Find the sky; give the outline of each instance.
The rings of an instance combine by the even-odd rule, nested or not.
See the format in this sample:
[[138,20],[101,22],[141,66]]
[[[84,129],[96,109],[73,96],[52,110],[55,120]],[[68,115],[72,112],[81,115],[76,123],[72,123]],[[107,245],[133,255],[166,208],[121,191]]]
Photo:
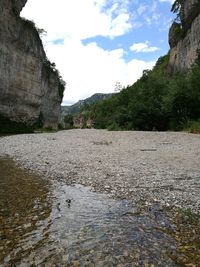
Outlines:
[[166,54],[169,50],[168,41],[168,31],[173,19],[173,15],[170,11],[173,0],[63,0],[29,0],[21,13],[21,16],[34,21],[37,27],[46,31],[42,38],[47,57],[53,62],[55,62],[56,66],[66,83],[66,88],[62,104],[65,105],[73,104],[79,100],[84,99],[96,93],[114,93],[117,83],[124,87],[131,85],[141,76],[144,69],[151,69],[159,57]]

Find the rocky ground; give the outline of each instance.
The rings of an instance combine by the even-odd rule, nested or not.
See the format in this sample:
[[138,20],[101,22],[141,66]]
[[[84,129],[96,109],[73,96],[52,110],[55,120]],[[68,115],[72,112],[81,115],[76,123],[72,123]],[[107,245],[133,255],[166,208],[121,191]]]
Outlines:
[[128,132],[122,131],[113,132],[91,129],[93,130],[71,130],[54,133],[36,134],[8,136],[0,139],[0,156],[4,157],[7,156],[11,157],[20,165],[30,170],[54,179],[65,181],[68,184],[80,184],[90,186],[96,191],[103,192],[107,192],[116,197],[126,198],[136,202],[149,204],[155,201],[167,206],[175,206],[192,209],[195,213],[200,213],[200,135],[196,135],[179,132],[140,132],[132,131]]

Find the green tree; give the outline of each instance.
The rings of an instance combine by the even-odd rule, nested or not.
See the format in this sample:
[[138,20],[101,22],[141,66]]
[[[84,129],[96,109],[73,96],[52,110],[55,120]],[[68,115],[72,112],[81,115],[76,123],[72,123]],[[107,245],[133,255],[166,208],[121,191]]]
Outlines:
[[73,122],[73,116],[70,114],[69,114],[64,117],[65,127],[69,129],[72,128],[73,128],[74,123]]
[[171,11],[172,12],[177,14],[175,21],[180,22],[181,22],[181,11],[184,1],[185,0],[175,0],[175,1],[172,6]]

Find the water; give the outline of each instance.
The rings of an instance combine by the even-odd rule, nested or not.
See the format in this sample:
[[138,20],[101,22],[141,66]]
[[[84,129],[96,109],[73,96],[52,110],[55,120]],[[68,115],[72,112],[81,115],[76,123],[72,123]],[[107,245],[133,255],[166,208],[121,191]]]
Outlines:
[[[168,225],[168,221],[160,215],[157,206],[151,215],[143,214],[139,215],[129,202],[125,200],[116,201],[103,194],[99,194],[92,192],[88,189],[79,185],[72,187],[62,185],[54,190],[54,206],[50,217],[53,223],[50,228],[50,240],[46,247],[43,248],[45,252],[48,249],[55,252],[47,260],[53,263],[67,263],[70,267],[75,263],[84,266],[114,266],[121,263],[124,266],[131,266],[132,262],[141,262],[138,266],[142,266],[146,263],[157,263],[161,262],[174,266],[171,260],[166,255],[166,251],[173,247],[173,241],[165,235],[163,231],[158,230],[160,223]],[[152,215],[157,213],[156,222],[154,215]],[[70,205],[68,202],[69,198],[71,201]]]
[[126,200],[114,200],[106,195],[93,192],[89,189],[79,185],[71,186],[55,182],[50,183],[41,177],[33,175],[17,168],[11,160],[0,159],[0,266],[119,266],[178,266],[172,259],[171,255],[176,249],[176,243],[167,232],[173,231],[173,226],[170,221],[164,214],[158,205],[156,205],[147,210],[139,211],[131,204]]
[[42,237],[43,232],[47,227],[47,222],[51,212],[51,202],[48,196],[49,192],[48,183],[41,178],[27,173],[19,169],[9,160],[0,160],[0,235],[0,263],[4,262],[4,266],[13,266],[10,264],[20,261],[22,257],[37,246],[42,245],[46,236]]

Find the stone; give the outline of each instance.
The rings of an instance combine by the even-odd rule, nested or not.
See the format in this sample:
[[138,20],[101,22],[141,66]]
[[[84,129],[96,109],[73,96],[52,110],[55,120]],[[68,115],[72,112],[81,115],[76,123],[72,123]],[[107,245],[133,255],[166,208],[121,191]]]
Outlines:
[[200,4],[199,0],[185,0],[183,4],[181,9],[180,16],[181,22],[183,26],[184,29],[186,30],[190,28],[193,21],[199,14],[200,10]]
[[181,10],[181,19],[182,35],[180,39],[180,30],[178,36],[176,36],[177,23],[173,23],[170,29],[169,33],[170,55],[169,63],[168,68],[170,73],[178,72],[181,71],[185,71],[190,68],[195,61],[197,56],[197,52],[200,48],[200,1],[196,0],[185,0]]
[[21,123],[28,126],[32,126],[42,121],[43,126],[46,127],[57,128],[60,116],[60,106],[64,88],[58,73],[53,66],[47,59],[39,34],[33,22],[28,21],[20,17],[20,13],[27,0],[1,0],[0,7],[0,128],[2,129],[5,125],[5,121],[9,121],[9,123]]

